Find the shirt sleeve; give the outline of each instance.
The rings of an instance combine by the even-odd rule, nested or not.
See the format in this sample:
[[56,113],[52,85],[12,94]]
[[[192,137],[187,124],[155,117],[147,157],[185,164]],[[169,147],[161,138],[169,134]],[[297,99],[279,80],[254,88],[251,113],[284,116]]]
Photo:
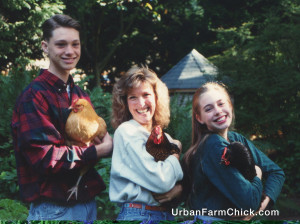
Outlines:
[[164,193],[172,189],[177,181],[182,179],[183,173],[179,162],[176,157],[171,155],[164,161],[155,162],[154,158],[146,151],[145,143],[145,138],[138,130],[131,133],[124,128],[120,129],[117,129],[114,135],[114,146],[112,162],[112,168],[113,174],[111,178],[116,178],[125,179],[138,185],[152,192],[159,193]]
[[244,138],[246,143],[251,150],[252,151],[255,162],[262,170],[264,182],[264,190],[263,190],[266,195],[270,197],[274,204],[275,203],[280,193],[285,179],[285,175],[283,170],[266,155],[263,152],[256,148],[254,144],[250,141],[245,138]]
[[59,172],[62,169],[68,170],[80,167],[87,164],[95,163],[97,161],[95,145],[87,148],[75,146],[67,147],[69,146],[64,145],[64,139],[63,134],[58,131],[54,124],[62,121],[57,114],[51,114],[54,112],[49,109],[48,103],[43,95],[38,92],[31,92],[31,94],[28,93],[18,105],[17,113],[18,119],[13,119],[16,121],[12,123],[13,130],[16,134],[18,147],[26,159],[28,163],[40,172],[46,174]]
[[201,163],[202,163],[202,169],[204,173],[216,188],[229,200],[238,208],[245,209],[250,209],[257,210],[259,206],[261,201],[262,191],[262,184],[261,180],[256,176],[251,182],[244,178],[240,172],[235,168],[231,166],[227,166],[220,163],[222,154],[226,145],[225,140],[223,141],[216,135],[212,135],[207,141],[204,146],[204,152]]

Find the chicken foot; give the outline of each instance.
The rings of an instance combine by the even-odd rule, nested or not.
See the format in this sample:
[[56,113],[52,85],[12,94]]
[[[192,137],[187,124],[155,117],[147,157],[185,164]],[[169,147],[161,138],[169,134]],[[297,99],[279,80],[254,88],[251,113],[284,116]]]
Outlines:
[[78,187],[83,175],[80,175],[75,185],[76,186],[74,186],[67,191],[70,192],[71,192],[67,200],[68,202],[69,200],[74,193],[75,195],[75,197],[77,201]]
[[73,187],[68,190],[69,193],[70,191],[70,194],[67,200],[68,202],[69,200],[74,193],[76,199],[77,201],[78,190],[79,184],[83,176],[88,170],[91,167],[87,166],[83,168],[80,172],[79,178],[78,179],[76,183]]

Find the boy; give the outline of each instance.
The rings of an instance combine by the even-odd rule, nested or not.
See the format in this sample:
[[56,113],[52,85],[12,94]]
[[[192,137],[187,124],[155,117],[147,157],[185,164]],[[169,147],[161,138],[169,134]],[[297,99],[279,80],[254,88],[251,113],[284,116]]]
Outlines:
[[77,21],[66,15],[55,15],[43,23],[43,34],[42,49],[48,55],[50,62],[49,69],[41,70],[40,74],[23,92],[18,99],[13,113],[12,124],[13,141],[17,165],[18,179],[22,201],[31,202],[28,220],[96,220],[96,209],[95,196],[105,189],[104,182],[95,169],[91,168],[84,176],[80,183],[77,200],[74,196],[68,201],[69,190],[75,183],[79,175],[79,170],[87,164],[96,164],[99,158],[107,156],[112,152],[112,139],[108,134],[102,139],[96,138],[94,144],[88,147],[66,146],[64,133],[66,120],[69,114],[69,108],[73,99],[78,98],[84,98],[90,101],[89,96],[75,85],[70,72],[76,65],[80,58],[81,52],[80,38],[79,36],[80,26]]

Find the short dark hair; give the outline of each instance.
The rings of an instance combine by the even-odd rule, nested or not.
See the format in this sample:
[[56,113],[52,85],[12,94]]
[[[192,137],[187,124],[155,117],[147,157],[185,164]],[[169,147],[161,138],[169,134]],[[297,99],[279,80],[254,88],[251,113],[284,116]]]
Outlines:
[[49,40],[52,36],[53,30],[57,29],[55,28],[64,27],[73,28],[80,32],[80,25],[78,21],[67,15],[59,14],[57,14],[53,16],[45,21],[42,26],[43,36],[42,35],[43,40],[49,41]]

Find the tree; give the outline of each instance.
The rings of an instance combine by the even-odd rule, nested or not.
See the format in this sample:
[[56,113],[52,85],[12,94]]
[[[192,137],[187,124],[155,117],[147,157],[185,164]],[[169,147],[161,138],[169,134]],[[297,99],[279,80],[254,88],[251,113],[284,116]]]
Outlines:
[[234,96],[237,121],[236,128],[248,134],[254,134],[259,137],[261,148],[282,166],[288,177],[287,184],[291,186],[295,189],[299,189],[299,184],[294,188],[295,183],[299,183],[300,178],[297,167],[300,160],[300,144],[299,140],[300,126],[300,92],[299,88],[300,84],[300,65],[299,67],[300,55],[298,48],[300,41],[300,6],[299,1],[282,0],[273,2],[260,0],[253,3],[248,2],[252,9],[259,8],[263,13],[256,14],[256,10],[247,10],[251,14],[246,21],[235,27],[220,28],[215,29],[218,34],[218,44],[228,46],[221,54],[215,57],[215,62],[221,72],[221,77],[227,76],[228,84]]
[[26,63],[31,59],[38,59],[42,57],[40,46],[41,24],[52,15],[56,13],[61,13],[64,6],[60,0],[51,1],[45,0],[1,0],[0,5],[0,40],[1,38],[0,47],[0,71],[14,66],[19,66],[22,61]]
[[[85,72],[94,76],[93,80],[90,83],[92,87],[100,84],[100,79],[101,73],[105,70],[110,70],[114,69],[116,65],[112,63],[112,61],[116,54],[116,52],[124,40],[128,39],[134,31],[134,25],[140,18],[150,14],[151,18],[155,13],[150,11],[151,6],[150,3],[145,3],[145,1],[137,0],[133,1],[111,0],[102,1],[92,0],[81,0],[75,1],[65,0],[66,8],[65,13],[70,15],[78,20],[82,27],[81,35],[82,47],[82,56],[78,66],[82,68]],[[122,62],[118,62],[118,66],[122,66]]]
[[204,30],[201,22],[203,13],[202,9],[195,0],[183,1],[176,0],[170,1],[161,1],[155,0],[151,1],[141,0],[121,1],[123,0],[105,1],[90,0],[86,1],[81,0],[74,2],[69,0],[65,0],[66,6],[66,13],[79,20],[83,27],[82,34],[82,43],[83,47],[82,56],[79,65],[84,71],[95,76],[91,83],[98,84],[100,79],[99,77],[104,70],[108,70],[114,77],[127,70],[134,64],[142,64],[147,65],[152,68],[161,75],[170,69],[182,57],[197,45],[205,36],[196,32],[200,29]]

